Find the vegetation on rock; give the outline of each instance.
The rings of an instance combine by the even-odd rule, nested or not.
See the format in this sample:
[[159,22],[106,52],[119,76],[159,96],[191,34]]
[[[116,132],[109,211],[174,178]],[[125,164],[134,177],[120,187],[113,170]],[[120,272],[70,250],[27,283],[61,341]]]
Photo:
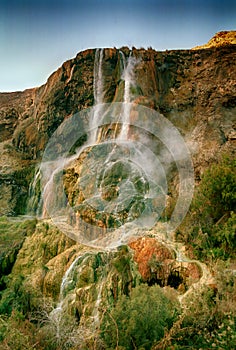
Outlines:
[[[34,210],[37,206],[28,200],[28,189],[33,180],[34,169],[40,161],[47,141],[63,120],[71,116],[77,120],[78,112],[94,104],[93,75],[95,50],[87,50],[78,54],[74,59],[64,63],[48,80],[44,86],[19,93],[0,94],[0,191],[1,215],[9,215],[0,218],[0,350],[103,350],[212,349],[236,349],[236,280],[235,276],[236,248],[235,148],[235,32],[229,33],[221,32],[210,41],[207,49],[158,52],[151,49],[133,49],[133,55],[140,58],[135,68],[136,86],[131,88],[134,102],[159,111],[175,125],[182,134],[191,152],[194,166],[196,189],[190,211],[175,234],[175,242],[161,233],[162,220],[171,216],[178,188],[177,167],[171,163],[163,163],[169,181],[167,206],[161,217],[161,223],[149,231],[141,231],[144,236],[129,244],[105,251],[79,244],[65,236],[49,219],[39,220],[26,220],[21,217],[9,218],[14,215],[25,214],[27,203]],[[95,227],[117,227],[127,219],[128,213],[121,207],[117,217],[104,214],[102,206],[97,213],[84,202],[93,184],[89,166],[82,168],[85,157],[89,161],[90,153],[86,149],[70,167],[63,172],[65,192],[71,206],[79,209],[80,215]],[[119,196],[119,183],[131,179],[137,195],[131,202],[131,220],[143,210],[140,198],[148,192],[148,183],[142,171],[131,174],[129,164],[117,162],[98,181],[104,201],[110,203]],[[104,102],[121,101],[125,88],[125,82],[121,78],[121,56],[129,57],[129,48],[116,49],[104,49],[103,69],[104,77]],[[97,147],[91,162],[98,158],[105,162],[104,154],[105,148]],[[87,135],[83,135],[69,151],[72,155],[87,139]],[[117,130],[111,129],[102,129],[100,137],[104,139]],[[40,198],[40,182],[35,187],[35,197]],[[52,156],[59,144],[51,144]],[[84,182],[83,192],[78,186],[82,178]],[[66,136],[70,137],[74,131],[70,129]],[[78,121],[76,125],[80,128],[83,123]]]
[[178,300],[168,298],[159,286],[148,287],[147,285],[141,285],[133,289],[129,297],[125,296],[122,296],[111,311],[105,309],[103,320],[101,327],[101,335],[105,342],[107,349],[114,349],[116,348],[129,350],[137,348],[141,349],[150,349],[153,343],[159,340],[163,337],[166,330],[170,329],[178,314]]
[[185,225],[182,225],[182,230],[178,233],[181,238],[181,232],[184,235],[183,239],[193,247],[197,257],[203,260],[209,258],[218,259],[216,258],[226,259],[230,258],[235,259],[236,239],[235,235],[236,229],[236,217],[235,213],[236,203],[236,191],[235,187],[236,179],[236,161],[230,157],[224,156],[219,162],[214,164],[206,170],[196,192],[191,209]]

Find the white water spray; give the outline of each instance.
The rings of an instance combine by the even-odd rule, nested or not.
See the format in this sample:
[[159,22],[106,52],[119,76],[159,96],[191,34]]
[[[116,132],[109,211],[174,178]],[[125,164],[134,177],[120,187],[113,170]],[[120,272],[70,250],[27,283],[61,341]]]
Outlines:
[[[102,49],[97,49],[95,54],[94,71],[94,98],[95,104],[90,113],[89,130],[91,131],[89,139],[84,147],[80,148],[76,154],[66,158],[59,159],[55,161],[51,162],[47,162],[43,164],[43,169],[41,169],[44,176],[42,186],[43,190],[42,195],[42,217],[45,218],[47,217],[47,209],[50,205],[50,209],[53,208],[56,212],[60,207],[60,199],[65,201],[65,195],[63,199],[64,189],[62,188],[57,188],[56,181],[55,179],[58,173],[59,173],[72,161],[78,158],[86,146],[96,143],[97,138],[98,124],[101,117],[103,111],[102,106],[104,96],[103,85],[103,76],[102,65],[104,50]],[[36,183],[37,179],[35,177],[32,187]],[[58,210],[58,214],[63,215],[66,213],[61,213],[60,214]]]
[[[49,319],[52,324],[54,325],[55,331],[55,335],[58,343],[60,342],[61,336],[61,331],[63,332],[64,331],[63,326],[63,319],[64,311],[62,311],[66,309],[66,302],[67,300],[65,295],[64,297],[66,287],[71,283],[73,282],[73,276],[75,268],[78,262],[83,256],[84,255],[79,255],[79,256],[75,258],[75,259],[66,271],[62,279],[62,281],[60,287],[59,300],[56,307],[53,309],[49,315]],[[79,274],[82,268],[82,265],[78,272],[78,274]]]
[[35,172],[33,180],[30,184],[28,193],[29,199],[27,206],[27,213],[33,214],[36,212],[37,215],[38,213],[37,211],[39,199],[40,194],[39,193],[38,194],[39,190],[38,188],[41,177],[40,167],[37,167]]
[[60,214],[65,214],[58,211],[60,207],[65,207],[60,204],[60,196],[61,200],[65,200],[64,189],[60,186],[63,184],[59,183],[59,187],[57,187],[55,178],[58,173],[62,172],[65,167],[67,166],[81,154],[85,147],[85,146],[80,149],[78,155],[77,153],[67,158],[60,158],[54,161],[50,162],[46,162],[42,164],[40,170],[43,174],[42,183],[43,192],[42,193],[42,202],[43,200],[42,209],[42,218],[47,218],[48,214],[47,213],[48,209],[56,211]]
[[[63,188],[58,188],[56,184],[56,176],[72,161],[78,158],[86,146],[93,145],[97,142],[98,125],[102,118],[104,113],[103,103],[104,97],[104,92],[103,71],[102,67],[104,54],[104,49],[97,49],[95,54],[94,71],[94,100],[95,104],[90,113],[89,126],[90,136],[84,147],[80,148],[75,155],[65,158],[56,160],[52,162],[47,162],[43,164],[43,169],[40,169],[36,174],[30,190],[31,194],[35,190],[37,182],[40,176],[40,170],[42,170],[43,176],[41,188],[43,188],[42,195],[42,217],[45,218],[48,216],[47,211],[47,207],[52,208],[59,215],[63,215],[66,213],[60,213],[60,207],[66,200]],[[135,57],[130,56],[126,59],[123,52],[120,51],[120,60],[123,71],[121,77],[124,82],[124,92],[123,97],[124,105],[122,108],[121,117],[120,121],[122,126],[118,139],[123,140],[127,140],[130,117],[130,104],[132,96],[131,91],[131,87],[135,85],[134,68],[138,61]],[[36,196],[30,194],[31,198]],[[35,199],[32,199],[31,202]]]
[[97,138],[97,134],[98,122],[101,116],[102,108],[101,104],[103,103],[104,97],[103,71],[102,68],[103,57],[104,49],[97,49],[95,54],[94,71],[94,79],[93,83],[94,97],[94,106],[92,110],[92,115],[90,119],[90,127],[91,133],[89,141],[89,143],[93,144],[96,142]]
[[102,292],[104,285],[106,281],[107,280],[103,279],[100,284],[96,301],[92,315],[93,322],[94,326],[95,329],[99,327],[100,323],[100,314],[99,309],[102,299]]
[[135,84],[134,69],[138,61],[135,57],[131,56],[128,57],[127,64],[124,56],[123,52],[122,55],[121,55],[124,67],[124,70],[121,77],[124,82],[124,94],[123,99],[124,105],[122,113],[122,117],[121,121],[122,125],[121,130],[119,137],[120,140],[127,140],[128,138],[128,133],[130,121],[130,104],[132,96],[131,91],[131,87],[136,85]]

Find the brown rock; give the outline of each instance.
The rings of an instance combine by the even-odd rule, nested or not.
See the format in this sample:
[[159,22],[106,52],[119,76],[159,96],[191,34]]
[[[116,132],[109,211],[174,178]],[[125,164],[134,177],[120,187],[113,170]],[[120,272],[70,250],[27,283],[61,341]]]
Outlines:
[[134,261],[137,262],[139,271],[142,277],[145,282],[149,282],[152,276],[152,263],[158,262],[163,266],[167,266],[169,262],[173,259],[173,253],[167,248],[163,245],[157,242],[155,238],[143,237],[139,239],[130,243],[129,245],[134,251]]
[[184,293],[190,286],[201,278],[201,273],[196,263],[190,262],[180,262],[175,260],[174,255],[167,247],[155,240],[155,238],[143,237],[130,243],[129,245],[134,251],[134,261],[138,264],[138,268],[144,282],[148,283],[149,285],[158,284],[163,287],[168,285],[177,289],[180,293]]
[[[133,92],[133,100],[137,103],[158,110],[175,125],[184,137],[192,155],[195,171],[200,177],[206,167],[219,158],[222,153],[233,153],[235,149],[235,112],[236,104],[235,63],[236,52],[234,43],[235,37],[235,31],[218,33],[215,37],[214,42],[230,42],[230,45],[211,47],[206,50],[176,50],[161,52],[153,50],[133,49],[133,56],[141,58],[135,68],[135,74],[136,86]],[[6,164],[9,163],[14,181],[18,181],[13,173],[16,168],[21,168],[22,159],[28,159],[29,165],[40,160],[48,140],[63,120],[80,111],[93,105],[94,101],[93,90],[93,77],[95,50],[90,49],[79,53],[75,58],[66,62],[55,72],[50,76],[46,84],[38,88],[12,93],[0,93],[0,187],[9,194],[9,201],[13,204],[4,204],[4,213],[12,213],[16,212],[11,193],[15,193],[12,183],[8,183],[1,179],[2,172],[6,172]],[[104,49],[104,57],[102,66],[104,82],[104,102],[123,101],[124,83],[121,78],[119,49]],[[129,48],[120,48],[127,58],[129,54]],[[26,185],[18,184],[25,192],[29,183],[27,178]]]

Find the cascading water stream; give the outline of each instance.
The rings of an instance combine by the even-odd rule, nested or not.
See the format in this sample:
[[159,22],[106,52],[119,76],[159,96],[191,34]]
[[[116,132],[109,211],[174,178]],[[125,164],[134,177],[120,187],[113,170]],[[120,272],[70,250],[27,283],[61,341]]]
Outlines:
[[72,263],[66,271],[62,279],[60,287],[59,299],[58,303],[56,307],[52,312],[51,314],[53,314],[62,311],[62,307],[64,299],[64,293],[66,288],[73,280],[71,277],[74,272],[74,270],[78,261],[83,257],[83,255],[79,255]]
[[[97,49],[95,54],[94,71],[94,99],[95,103],[90,114],[89,124],[90,136],[84,147],[80,148],[77,154],[69,157],[50,162],[44,164],[44,170],[43,168],[44,178],[41,185],[43,189],[41,197],[42,197],[42,217],[47,218],[47,205],[60,215],[65,215],[60,212],[60,200],[66,200],[60,198],[60,193],[64,193],[63,188],[57,188],[55,181],[55,179],[60,172],[62,172],[65,167],[82,153],[83,149],[90,145],[94,145],[97,141],[98,124],[101,119],[104,112],[102,105],[104,98],[103,70],[102,68],[104,52],[104,49]],[[118,136],[118,140],[127,140],[128,136],[129,121],[131,94],[130,89],[135,83],[134,74],[133,70],[138,60],[130,55],[126,61],[126,59],[122,51],[120,51],[121,63],[123,71],[120,78],[124,81],[124,90],[123,99],[124,105],[122,106],[121,121],[120,119],[121,127],[120,135]],[[36,185],[40,175],[40,169],[35,175],[30,191],[32,193],[35,191]],[[31,193],[29,197],[34,197]],[[34,200],[33,198],[30,202]]]
[[124,69],[121,77],[123,81],[124,79],[124,91],[123,102],[124,102],[122,114],[121,124],[121,131],[119,137],[120,140],[127,140],[128,138],[128,132],[130,121],[130,113],[131,91],[131,87],[135,85],[134,70],[135,66],[138,62],[136,58],[130,55],[128,58],[127,63],[126,62],[123,52],[121,56],[123,61]]
[[103,59],[104,49],[96,49],[95,57],[94,70],[94,97],[95,105],[103,103],[104,92],[103,89],[103,78],[102,63]]
[[[56,333],[56,338],[59,342],[63,325],[62,318],[63,320],[64,310],[66,306],[67,305],[63,305],[66,303],[66,298],[65,291],[69,284],[73,282],[73,275],[75,271],[74,271],[79,260],[83,258],[83,264],[89,256],[87,251],[84,255],[80,255],[77,257],[75,259],[66,271],[62,279],[62,281],[60,287],[59,300],[56,307],[53,309],[49,315],[49,319],[50,321],[54,326]],[[81,271],[83,266],[83,265],[81,265],[77,272],[78,276]]]
[[[85,253],[76,257],[75,259],[66,271],[62,279],[60,287],[59,299],[56,307],[52,311],[49,315],[49,320],[53,325],[55,330],[55,334],[58,344],[60,343],[61,335],[64,331],[63,326],[64,328],[63,318],[68,308],[68,304],[73,302],[76,297],[76,293],[71,287],[75,280],[79,279],[80,274],[86,266],[86,263],[90,256],[91,256],[92,252],[85,252]],[[102,292],[107,279],[103,276],[100,283],[96,287],[97,292],[97,296],[92,314],[91,315],[91,325],[94,332],[99,328],[100,324],[100,312],[99,308],[102,300]],[[83,336],[86,337],[85,333]],[[74,276],[76,272],[76,277]],[[66,292],[68,288],[68,293]]]
[[101,118],[102,107],[101,105],[104,101],[104,96],[103,75],[102,65],[103,59],[104,49],[96,49],[94,65],[94,80],[93,84],[94,96],[94,106],[92,111],[92,115],[90,119],[90,127],[91,133],[89,141],[90,145],[96,143],[97,139],[97,134],[98,124],[99,118]]
[[[59,172],[61,172],[69,163],[78,158],[86,146],[96,144],[98,127],[98,122],[101,117],[102,110],[102,106],[104,95],[102,63],[103,59],[104,49],[97,49],[95,54],[94,71],[94,106],[91,112],[89,123],[90,137],[84,147],[80,148],[76,154],[66,158],[56,160],[56,161],[44,163],[43,168],[39,167],[36,172],[32,182],[29,188],[29,201],[27,211],[29,214],[35,213],[43,218],[47,218],[47,205],[53,206],[55,211],[60,207],[60,200],[58,202],[59,192],[63,193],[63,189],[58,187],[55,192],[55,178]],[[38,184],[41,179],[41,172],[43,172],[44,176],[42,180],[41,188],[43,189],[41,197],[37,188]],[[73,66],[71,75],[73,73]]]
[[[82,152],[86,146],[81,147],[78,155],[77,153],[67,158],[58,159],[57,161],[47,162],[42,165],[40,170],[42,171],[44,175],[42,187],[43,188],[42,197],[42,218],[47,218],[47,209],[49,205],[52,212],[58,210],[58,206],[60,210],[60,203],[58,200],[58,195],[64,194],[64,189],[56,186],[55,182],[55,178],[58,173],[62,172],[64,168],[70,164],[73,160],[77,159]],[[56,192],[55,190],[56,187]],[[66,213],[61,213],[64,214]]]
[[[138,60],[134,57],[130,55],[127,59],[122,51],[120,51],[120,61],[121,79],[124,85],[123,102],[120,118],[118,121],[121,125],[120,133],[114,146],[110,150],[103,163],[105,171],[101,183],[106,181],[105,175],[118,163],[121,164],[117,159],[117,155],[123,155],[116,152],[122,144],[124,153],[128,154],[127,150],[133,150],[132,156],[127,160],[122,158],[123,165],[132,164],[132,171],[135,167],[136,172],[144,187],[145,183],[149,183],[149,189],[141,193],[144,197],[144,201],[150,199],[154,199],[157,195],[164,188],[162,192],[162,199],[167,191],[165,187],[164,177],[160,171],[158,175],[151,170],[159,168],[155,166],[149,170],[146,166],[148,155],[143,149],[138,148],[129,141],[129,134],[130,116],[132,97],[132,90],[135,86],[135,77],[134,70]],[[43,186],[43,217],[47,217],[47,205],[53,205],[56,201],[57,189],[54,180],[58,173],[62,172],[65,167],[78,158],[84,149],[97,143],[98,127],[99,122],[103,116],[104,88],[103,65],[104,49],[97,49],[95,54],[94,71],[94,106],[90,115],[89,124],[90,137],[85,145],[79,149],[77,153],[69,157],[44,164],[47,169],[44,173],[45,176]],[[55,309],[51,312],[50,317],[56,326],[58,339],[60,335],[60,324],[63,314],[63,310],[66,306],[66,289],[73,280],[73,275],[79,259],[83,259],[83,263],[87,260],[81,255],[74,260],[65,273],[62,279],[60,289],[59,300]],[[123,204],[129,197],[129,193],[140,195],[133,186],[130,180],[133,172],[129,171],[129,177],[122,179],[119,184],[120,195],[114,201],[107,201],[107,206],[104,211],[118,213]],[[162,242],[168,247],[176,252],[176,262],[192,262],[197,263],[202,272],[202,276],[198,284],[204,283],[209,277],[209,273],[202,263],[186,258],[180,246],[176,245],[173,239],[166,239]],[[102,298],[102,294],[106,279],[104,276],[99,282],[97,288],[97,297],[92,315],[93,324],[96,329],[99,325],[100,321],[99,314],[99,308]],[[109,246],[113,249],[120,245],[125,244],[121,241],[127,239],[128,231],[133,229],[132,224],[133,218],[131,214],[130,221],[127,225],[121,226],[117,231],[116,241],[114,246]],[[40,177],[40,168],[36,173],[29,191],[31,197],[29,202],[31,207],[35,207],[36,187]],[[182,301],[191,291],[194,287],[194,284],[185,294],[180,296],[179,300]],[[82,267],[76,270],[77,275],[81,272]],[[158,189],[154,188],[155,183],[160,184]],[[155,176],[159,178],[152,182]],[[62,187],[57,191],[63,191]],[[143,165],[140,170],[140,164]],[[54,209],[57,210],[56,204]],[[104,246],[108,243],[105,241]],[[135,153],[133,149],[135,146]]]
[[79,255],[72,263],[66,271],[62,279],[61,286],[60,284],[60,289],[59,300],[61,301],[63,298],[64,293],[65,289],[71,281],[72,281],[71,276],[74,271],[75,266],[79,260],[81,257],[82,259],[82,255]]
[[[127,141],[128,139],[128,132],[130,120],[130,113],[131,91],[131,86],[135,86],[134,68],[138,61],[136,58],[130,55],[127,60],[123,52],[119,50],[120,58],[120,62],[121,78],[124,82],[123,106],[122,107],[121,117],[119,121],[121,124],[121,130],[119,135],[118,138],[119,141]],[[105,165],[108,165],[112,157],[113,152],[115,152],[116,147],[116,143],[113,149],[105,161]]]
[[99,309],[102,299],[102,292],[104,285],[106,281],[106,280],[104,277],[100,284],[97,297],[92,315],[93,323],[95,329],[99,327],[100,323],[100,314]]
[[29,187],[28,194],[29,200],[27,206],[27,213],[31,214],[32,215],[36,213],[37,215],[38,213],[38,207],[40,196],[40,184],[41,174],[40,167],[37,167],[35,171],[34,177]]

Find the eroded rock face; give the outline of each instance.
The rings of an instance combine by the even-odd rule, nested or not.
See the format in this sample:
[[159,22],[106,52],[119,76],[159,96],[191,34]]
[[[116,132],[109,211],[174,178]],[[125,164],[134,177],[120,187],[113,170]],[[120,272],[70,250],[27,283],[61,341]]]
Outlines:
[[[115,251],[101,251],[81,245],[70,239],[57,229],[49,220],[39,222],[29,235],[24,234],[18,245],[9,250],[10,254],[1,255],[1,271],[5,274],[10,273],[8,285],[0,281],[0,289],[15,290],[15,284],[27,301],[27,313],[38,309],[47,297],[55,308],[60,304],[63,310],[76,317],[79,324],[94,322],[105,309],[114,306],[122,295],[129,295],[132,288],[144,282],[149,285],[158,284],[163,287],[172,287],[182,296],[196,282],[202,277],[199,266],[195,261],[178,259],[175,251],[166,244],[148,236],[135,240],[127,246],[121,246]],[[191,151],[197,181],[207,166],[225,152],[233,154],[235,141],[236,86],[235,81],[235,44],[221,47],[203,50],[195,50],[156,52],[152,50],[134,49],[132,54],[139,59],[134,71],[136,83],[132,96],[134,102],[159,111],[179,129]],[[61,122],[75,113],[94,104],[93,73],[95,50],[86,50],[67,62],[52,75],[43,87],[10,94],[0,94],[0,214],[13,215],[24,213],[27,202],[29,184],[33,177],[35,165],[40,162],[47,141]],[[103,228],[116,227],[120,225],[118,221],[127,220],[128,212],[120,211],[120,217],[115,218],[111,215],[99,213],[85,204],[84,200],[94,184],[87,169],[83,168],[86,164],[91,149],[87,150],[64,171],[64,187],[69,204],[78,211],[70,217],[72,226],[77,224],[75,214],[81,217],[85,224],[86,236],[90,241],[94,238],[91,226]],[[104,172],[104,176],[98,181],[102,199],[109,204],[119,196],[119,185],[127,180],[127,172],[138,194],[144,196],[146,189],[146,182],[137,183],[135,172],[131,178],[129,164],[118,162]],[[102,66],[104,79],[104,102],[122,101],[124,90],[124,82],[121,78],[120,63],[121,55],[117,49],[105,49]],[[109,134],[117,133],[116,125],[112,125],[100,131],[99,137],[103,140],[109,138]],[[128,48],[121,48],[127,59],[130,52]],[[85,181],[82,191],[78,191],[78,182]],[[135,216],[141,208],[135,207],[131,214]],[[103,159],[103,149],[98,156]],[[131,207],[135,204],[130,202]]]
[[144,197],[148,189],[148,182],[145,178],[145,174],[139,169],[134,168],[129,161],[122,160],[122,149],[120,152],[121,161],[119,159],[108,164],[104,172],[99,173],[101,165],[105,163],[109,154],[113,151],[113,144],[107,144],[95,147],[91,147],[80,154],[78,159],[73,162],[68,169],[65,170],[64,179],[64,185],[69,204],[73,209],[72,217],[68,218],[72,226],[80,226],[82,222],[103,228],[115,228],[119,227],[126,222],[132,221],[142,213],[144,205]]
[[169,286],[179,290],[181,292],[185,292],[191,285],[193,283],[197,282],[201,277],[201,273],[198,266],[193,262],[182,262],[176,260],[175,253],[168,248],[163,244],[158,242],[155,238],[143,237],[130,243],[129,245],[134,251],[134,261],[138,263],[138,268],[144,282],[150,284],[148,285],[158,284],[163,287],[165,286]]
[[12,143],[14,132],[20,127],[24,129],[27,128],[28,121],[33,112],[34,104],[35,89],[28,89],[23,92],[5,93],[0,93],[0,176],[0,215],[11,215],[24,213],[27,200],[29,180],[31,180],[34,169],[34,164],[21,154],[14,147]]
[[99,313],[98,308],[103,308],[110,307],[115,304],[121,295],[129,295],[131,289],[138,285],[141,281],[141,277],[136,264],[133,260],[132,251],[126,246],[121,246],[115,251],[101,251],[78,244],[65,236],[54,226],[49,222],[39,222],[35,230],[30,236],[25,239],[14,264],[8,288],[15,285],[14,284],[20,275],[22,279],[20,284],[21,292],[27,294],[29,311],[40,306],[37,304],[42,302],[44,296],[45,300],[51,300],[55,308],[60,304],[64,310],[76,316],[81,323],[92,319]]
[[[132,100],[136,103],[158,110],[176,126],[184,137],[191,152],[197,177],[200,177],[204,169],[224,152],[233,153],[235,140],[236,87],[235,80],[235,46],[231,41],[229,45],[204,49],[157,52],[153,50],[133,49],[132,55],[138,59],[134,71],[136,84],[132,92]],[[24,160],[24,167],[34,166],[40,160],[47,141],[63,120],[84,109],[93,105],[94,101],[94,95],[93,91],[95,50],[90,49],[80,53],[73,59],[66,62],[54,73],[50,76],[46,84],[40,87],[22,92],[0,94],[0,149],[1,153],[0,170],[0,180],[1,192],[6,194],[3,214],[19,212],[14,200],[15,192],[13,182],[18,183],[18,190],[20,186],[23,192],[27,191],[30,179],[23,185],[19,183],[14,174],[16,169],[22,170],[22,161]],[[124,89],[124,82],[121,78],[121,51],[127,59],[130,51],[126,48],[118,49],[104,49],[102,65],[104,92],[104,102],[123,101]],[[212,39],[231,37],[235,32],[220,35]],[[1,176],[7,172],[9,175],[7,179]],[[29,177],[33,178],[33,170]]]
[[[168,286],[176,289],[181,295],[195,282],[199,281],[201,274],[196,263],[176,261],[175,253],[163,244],[159,243],[155,238],[143,237],[134,241],[129,246],[121,246],[115,251],[101,251],[78,244],[65,236],[54,226],[49,221],[38,222],[34,232],[24,240],[23,244],[18,254],[10,276],[8,288],[15,283],[21,275],[20,290],[27,295],[28,305],[28,311],[32,311],[38,308],[43,301],[51,300],[55,310],[60,305],[62,312],[66,312],[76,317],[79,324],[95,322],[100,316],[104,310],[115,305],[119,298],[123,295],[128,296],[133,288],[142,283],[146,283],[150,285],[158,284],[164,287]],[[45,304],[40,307],[45,308]]]

